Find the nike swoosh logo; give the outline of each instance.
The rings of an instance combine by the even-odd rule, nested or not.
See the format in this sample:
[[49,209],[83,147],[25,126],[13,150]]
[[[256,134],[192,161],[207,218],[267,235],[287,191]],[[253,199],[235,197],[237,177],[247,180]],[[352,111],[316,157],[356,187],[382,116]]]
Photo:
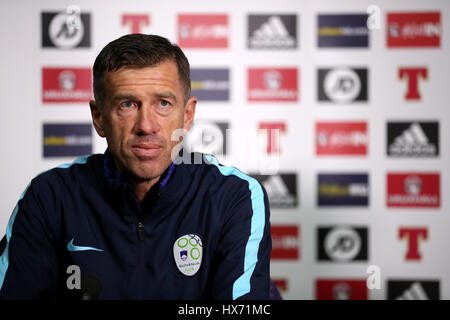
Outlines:
[[74,239],[73,238],[70,242],[69,240],[67,247],[68,251],[73,251],[71,252],[78,251],[88,251],[90,250],[94,251],[98,251],[102,252],[104,250],[92,247],[84,246],[77,246],[73,244]]

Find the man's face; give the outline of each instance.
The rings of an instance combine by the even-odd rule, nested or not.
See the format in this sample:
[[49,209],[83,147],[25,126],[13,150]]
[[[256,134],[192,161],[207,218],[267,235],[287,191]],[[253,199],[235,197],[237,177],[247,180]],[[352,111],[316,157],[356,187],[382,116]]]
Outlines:
[[180,83],[176,64],[168,59],[153,67],[137,68],[123,67],[116,71],[106,73],[104,84],[104,101],[103,108],[99,108],[95,101],[91,101],[91,111],[95,128],[99,135],[107,139],[108,147],[114,156],[119,171],[124,171],[135,180],[142,182],[158,178],[172,162],[171,155],[172,149],[179,141],[172,141],[171,137],[174,130],[179,129],[189,130],[192,123],[196,104],[196,98],[192,98],[184,105],[184,92]]

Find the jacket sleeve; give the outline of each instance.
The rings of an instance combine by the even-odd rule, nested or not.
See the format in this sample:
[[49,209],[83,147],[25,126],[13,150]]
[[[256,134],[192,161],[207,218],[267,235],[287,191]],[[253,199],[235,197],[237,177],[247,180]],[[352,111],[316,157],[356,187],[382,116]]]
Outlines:
[[248,187],[230,202],[226,210],[228,219],[224,224],[220,241],[216,255],[212,295],[212,299],[227,300],[245,299],[260,300],[269,299],[270,287],[270,257],[271,247],[270,224],[270,210],[267,195],[261,184],[254,179],[246,176]]
[[[49,226],[47,217],[49,202],[49,196],[47,192],[32,182],[21,196],[10,218],[5,235],[2,241],[5,245],[0,254],[0,300],[9,299],[43,299],[52,297],[56,289],[57,265],[56,255]],[[42,197],[47,194],[47,198]]]

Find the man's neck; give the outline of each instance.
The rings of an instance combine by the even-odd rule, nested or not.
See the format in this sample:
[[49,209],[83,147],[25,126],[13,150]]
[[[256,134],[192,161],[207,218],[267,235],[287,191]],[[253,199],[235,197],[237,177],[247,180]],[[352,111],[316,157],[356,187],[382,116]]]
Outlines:
[[158,182],[160,177],[156,177],[148,181],[138,182],[130,180],[130,184],[131,188],[137,199],[139,203],[143,203],[142,202],[148,193],[154,185]]

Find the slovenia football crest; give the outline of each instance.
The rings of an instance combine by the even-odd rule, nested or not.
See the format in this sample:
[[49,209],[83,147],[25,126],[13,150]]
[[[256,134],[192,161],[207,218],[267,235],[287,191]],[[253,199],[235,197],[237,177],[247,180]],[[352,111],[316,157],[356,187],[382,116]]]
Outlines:
[[174,258],[176,264],[178,268],[181,273],[187,276],[192,276],[196,274],[200,268],[202,260],[203,250],[203,245],[201,239],[198,235],[194,234],[187,234],[178,238],[175,242],[173,246],[173,250]]

